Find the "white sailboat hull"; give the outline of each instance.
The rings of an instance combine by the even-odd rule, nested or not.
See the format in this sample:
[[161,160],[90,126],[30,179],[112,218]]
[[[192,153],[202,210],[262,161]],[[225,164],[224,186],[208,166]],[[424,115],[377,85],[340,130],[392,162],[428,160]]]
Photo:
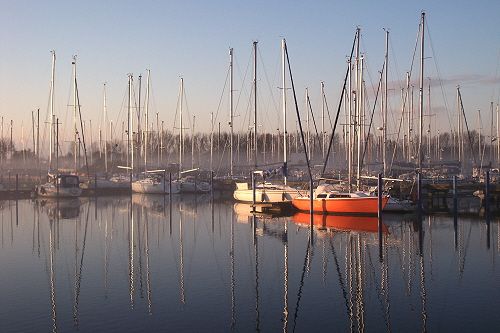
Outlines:
[[[255,202],[258,203],[263,204],[267,203],[270,204],[291,203],[292,200],[300,195],[299,191],[288,186],[281,188],[274,186],[270,188],[263,187],[259,187],[255,189]],[[244,186],[243,187],[241,183],[237,183],[237,189],[233,193],[233,197],[238,201],[252,203],[253,201],[253,190],[248,188],[248,186]]]
[[144,179],[146,180],[141,180],[132,182],[132,190],[134,193],[157,194],[175,194],[180,193],[180,184],[176,181],[172,181],[171,186],[171,193],[170,188],[168,181],[159,182],[151,181],[148,179]]

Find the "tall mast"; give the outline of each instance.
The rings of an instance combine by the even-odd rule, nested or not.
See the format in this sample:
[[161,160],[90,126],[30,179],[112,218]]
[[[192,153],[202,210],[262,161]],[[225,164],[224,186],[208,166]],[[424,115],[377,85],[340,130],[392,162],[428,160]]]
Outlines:
[[183,78],[181,78],[180,83],[179,101],[180,105],[180,114],[179,127],[180,131],[179,138],[179,177],[182,170],[183,150],[183,121],[182,117],[183,101]]
[[385,29],[385,54],[384,77],[384,101],[383,106],[384,104],[383,116],[384,120],[383,129],[384,138],[383,136],[383,168],[384,176],[388,175],[387,174],[387,129],[388,125],[387,116],[388,112],[387,108],[388,102],[388,51],[389,35],[389,31]]
[[78,106],[77,93],[76,64],[76,54],[75,56],[74,54],[72,63],[73,69],[73,120],[74,142],[74,169],[76,174],[78,167],[77,159],[78,143],[78,139],[77,116],[77,110]]
[[306,119],[307,129],[307,153],[309,157],[309,161],[310,160],[312,159],[311,144],[310,135],[311,137],[310,130],[310,112],[308,104],[309,97],[308,93],[308,89],[306,86],[305,95],[305,109],[307,113]]
[[282,97],[283,119],[283,158],[284,166],[283,164],[284,170],[284,184],[287,185],[287,168],[288,170],[287,163],[287,129],[286,106],[286,41],[283,37],[282,42]]
[[[138,94],[137,115],[137,143],[138,155],[141,156],[142,147],[141,138],[141,93],[142,79],[142,75],[141,73],[138,77]],[[146,131],[147,129],[147,123],[146,125]]]
[[358,110],[357,119],[358,128],[357,133],[357,162],[358,160],[357,167],[357,190],[360,191],[361,187],[360,180],[361,182],[361,168],[362,158],[361,154],[362,148],[362,131],[361,124],[363,104],[363,91],[362,87],[363,78],[364,58],[362,55],[360,59],[359,86],[358,84],[359,89],[356,97],[357,97]]
[[493,153],[492,145],[494,136],[493,137],[494,111],[494,105],[492,100],[490,103],[491,119],[490,117],[491,122],[490,129],[490,135],[489,146],[490,146],[489,150],[490,154],[489,153],[490,160],[489,158],[490,167],[492,167]]
[[408,71],[406,74],[406,97],[407,119],[407,162],[411,162],[412,151],[411,142],[411,124],[412,120],[411,118],[410,97],[410,74]]
[[193,120],[191,134],[191,168],[194,169],[194,165],[195,157],[194,159],[195,141],[195,115],[193,115]]
[[[352,121],[353,105],[352,101],[353,97],[352,86],[352,65],[350,59],[347,60],[348,66],[348,74],[349,78],[348,79],[348,118],[347,126],[348,132],[348,143],[347,147],[348,153],[348,188],[350,193],[351,188],[352,172],[352,162],[353,158],[352,149],[353,138],[352,131]],[[357,37],[357,31],[356,34]]]
[[105,165],[105,169],[106,175],[108,171],[107,154],[107,113],[106,94],[106,83],[104,83],[103,86],[103,104],[104,132],[104,149]]
[[496,128],[497,136],[496,134],[497,150],[497,166],[500,166],[500,115],[499,104],[497,104],[496,109],[496,117],[497,115],[496,122]]
[[357,151],[357,187],[359,191],[359,170],[360,162],[359,139],[359,134],[360,130],[359,126],[360,104],[361,104],[360,97],[361,86],[360,73],[360,29],[358,26],[357,31],[356,56],[355,63],[355,85],[356,83],[354,100],[355,104],[354,127],[354,132],[352,133],[357,135],[353,137],[353,141],[356,142],[358,148]]
[[254,164],[256,169],[258,165],[258,159],[257,161],[258,156],[257,149],[258,142],[257,135],[257,45],[258,41],[254,41],[253,43],[254,63],[253,84],[254,92]]
[[230,92],[229,100],[230,108],[230,117],[229,121],[230,133],[230,175],[232,178],[233,174],[233,169],[234,165],[233,156],[233,116],[234,118],[233,111],[233,48],[229,48],[230,64],[230,88],[229,86]]
[[[134,160],[133,131],[133,124],[132,109],[131,111],[132,105],[132,87],[133,75],[128,73],[128,108],[127,106],[128,112],[128,128],[127,137],[128,141],[127,148],[128,146],[127,160],[127,164],[130,168],[130,173],[133,173]],[[130,165],[128,164],[129,160],[130,155]]]
[[213,118],[213,112],[211,112],[210,115],[210,122],[211,126],[210,137],[210,170],[213,171],[213,134],[214,136],[213,129],[213,123],[214,125]]
[[424,65],[424,40],[425,16],[425,12],[422,12],[421,17],[420,31],[421,33],[420,60],[419,97],[419,135],[418,158],[418,167],[420,172],[422,169],[422,148],[423,126],[423,103],[424,95],[423,97]]
[[458,155],[458,161],[462,161],[462,153],[463,155],[462,146],[462,127],[461,129],[462,123],[462,116],[460,108],[459,91],[459,86],[457,86],[457,103],[458,123],[458,131],[457,135]]
[[[51,77],[50,94],[50,122],[49,127],[50,125],[49,138],[49,170],[53,169],[52,168],[52,160],[54,144],[55,137],[54,136],[54,120],[53,122],[54,116],[54,101],[55,79],[55,67],[56,55],[54,50],[51,51],[52,57]],[[2,131],[3,129],[3,117],[2,119]],[[2,135],[3,137],[3,132]]]
[[321,105],[322,117],[322,123],[321,121],[322,129],[322,158],[324,161],[325,157],[326,142],[325,139],[326,139],[325,134],[325,100],[324,87],[324,83],[325,82],[321,81],[321,97],[322,101]]
[[146,172],[147,170],[147,153],[148,145],[147,147],[148,139],[148,131],[147,131],[149,120],[148,115],[149,109],[150,89],[150,71],[151,70],[147,69],[147,77],[146,94],[145,99],[146,97],[145,104],[145,127],[143,127],[147,130],[145,131],[144,144],[144,166]]
[[429,119],[428,126],[428,158],[429,166],[430,168],[431,152],[431,145],[432,141],[431,130],[431,122],[432,118],[431,109],[431,80],[429,77],[428,94],[428,115]]

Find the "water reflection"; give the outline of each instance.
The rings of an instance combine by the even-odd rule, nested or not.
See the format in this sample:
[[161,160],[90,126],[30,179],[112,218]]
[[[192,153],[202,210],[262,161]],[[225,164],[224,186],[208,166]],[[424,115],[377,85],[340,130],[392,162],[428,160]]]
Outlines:
[[[496,283],[500,278],[496,264],[500,249],[498,221],[492,220],[489,227],[484,220],[458,217],[431,216],[419,221],[412,216],[384,215],[380,240],[378,234],[378,219],[369,217],[313,216],[301,213],[286,217],[251,213],[248,207],[208,196],[173,197],[134,195],[108,198],[83,198],[67,201],[23,201],[0,202],[2,249],[0,253],[2,309],[0,313],[0,331],[75,331],[118,330],[123,331],[162,330],[166,327],[178,331],[309,331],[313,329],[344,331],[366,331],[371,330],[404,331],[490,329],[500,325],[500,321],[494,313],[498,291]],[[379,260],[379,244],[384,252]]]

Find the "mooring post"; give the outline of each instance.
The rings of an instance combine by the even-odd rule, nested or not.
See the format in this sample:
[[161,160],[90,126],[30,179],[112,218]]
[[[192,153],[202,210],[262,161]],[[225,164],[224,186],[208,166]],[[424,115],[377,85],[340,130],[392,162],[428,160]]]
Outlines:
[[97,173],[95,173],[94,178],[94,188],[95,186],[94,190],[94,194],[97,195],[97,191],[98,187],[97,182]]
[[172,175],[173,174],[169,173],[169,194],[172,195]]
[[17,197],[19,189],[19,177],[17,176],[19,176],[16,172],[16,184],[15,182],[16,197]]
[[419,171],[417,171],[417,207],[419,218],[421,217],[422,209],[422,200],[421,181],[421,175]]
[[487,222],[489,223],[490,203],[490,199],[489,186],[490,180],[489,171],[486,171],[485,180],[485,191],[484,200],[485,214]]
[[254,172],[251,173],[251,177],[252,195],[252,211],[255,212],[256,210],[256,195],[255,180],[255,176]]
[[214,192],[213,187],[213,183],[214,173],[212,169],[210,172],[210,189],[212,201],[213,201],[213,193],[214,195],[213,190]]
[[163,192],[164,194],[168,193],[166,191],[166,170],[163,170],[163,176],[162,180],[163,184]]
[[485,199],[484,197],[485,203],[485,213],[487,228],[487,247],[489,250],[490,246],[490,193],[489,188],[490,178],[490,174],[489,169],[487,172],[486,170],[485,189]]
[[419,249],[420,255],[423,255],[423,227],[424,227],[422,219],[422,196],[421,179],[421,175],[420,171],[417,171],[417,200],[418,204],[417,209],[417,214],[419,229]]
[[382,231],[382,223],[383,195],[383,186],[382,173],[378,173],[377,191],[378,201],[378,229],[379,251],[379,259],[382,260],[383,258],[383,252]]
[[454,239],[455,249],[459,248],[458,247],[458,204],[457,183],[457,177],[455,174],[453,177],[453,206],[453,215],[454,235]]
[[171,236],[172,232],[172,175],[170,171],[169,173],[169,233]]
[[313,179],[310,179],[310,216],[310,224],[311,228],[313,227],[313,223],[314,205],[314,200],[313,196],[314,194],[313,183]]
[[197,183],[197,173],[195,173],[194,178],[194,184],[195,186],[194,185],[195,196],[198,192]]
[[130,188],[130,194],[132,194],[132,171],[129,176]]

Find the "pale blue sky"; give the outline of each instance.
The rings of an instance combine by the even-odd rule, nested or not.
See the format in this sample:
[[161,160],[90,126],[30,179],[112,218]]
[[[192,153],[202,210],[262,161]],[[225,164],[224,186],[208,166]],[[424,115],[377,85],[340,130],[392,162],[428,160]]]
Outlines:
[[[286,36],[299,100],[303,101],[304,87],[310,87],[312,100],[319,114],[319,81],[325,81],[331,111],[336,108],[345,66],[345,56],[349,53],[356,25],[362,28],[362,48],[367,58],[368,72],[374,82],[383,60],[384,42],[383,28],[390,28],[391,48],[389,74],[391,81],[402,81],[404,74],[409,68],[421,11],[425,9],[434,55],[428,42],[426,51],[428,56],[426,75],[437,80],[435,65],[436,60],[443,80],[449,110],[454,112],[456,84],[461,83],[465,106],[475,127],[478,108],[489,114],[489,103],[498,101],[499,88],[500,30],[498,23],[499,1],[202,1],[0,1],[0,116],[14,120],[16,127],[23,121],[29,133],[32,111],[39,107],[44,117],[47,111],[50,76],[50,50],[54,49],[57,55],[56,76],[56,112],[63,121],[72,114],[66,105],[70,102],[71,55],[78,54],[79,91],[84,117],[98,123],[102,113],[102,84],[107,81],[109,117],[116,122],[124,119],[119,114],[126,90],[127,73],[144,74],[146,68],[151,69],[153,97],[152,112],[159,112],[167,127],[172,129],[180,75],[184,77],[190,116],[196,114],[196,130],[209,131],[209,112],[216,112],[224,85],[228,63],[228,47],[235,49],[235,89],[242,93],[239,100],[235,127],[238,131],[246,127],[250,69],[243,83],[251,53],[252,40],[259,40],[259,65],[260,117],[271,130],[277,128],[278,124],[271,93],[279,104],[280,38]],[[432,101],[444,130],[449,130],[441,89],[437,86],[433,90]],[[218,119],[224,126],[227,122],[227,99],[226,95]],[[395,97],[391,105],[395,113],[400,111]]]

